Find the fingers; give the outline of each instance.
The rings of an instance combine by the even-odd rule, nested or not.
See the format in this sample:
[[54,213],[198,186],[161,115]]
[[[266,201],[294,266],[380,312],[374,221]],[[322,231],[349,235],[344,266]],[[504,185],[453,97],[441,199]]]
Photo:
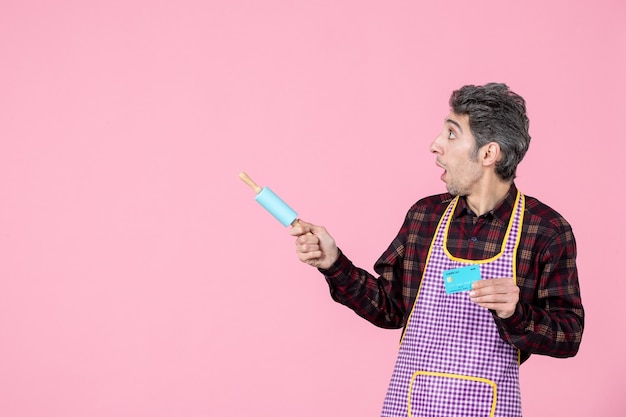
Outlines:
[[319,238],[311,234],[300,235],[296,240],[296,252],[299,260],[312,266],[319,267],[324,256],[324,253],[320,246]]
[[493,294],[499,294],[506,293],[510,291],[514,291],[514,288],[518,288],[513,279],[514,278],[496,278],[492,279],[485,279],[479,280],[474,282],[472,286],[472,292],[482,295]]
[[301,220],[297,220],[299,221],[294,222],[292,227],[288,230],[292,236],[299,236],[307,233],[304,228],[304,224]]
[[333,238],[330,236],[324,227],[316,225],[299,220],[292,228],[290,234],[296,237],[295,243],[297,256],[301,261],[313,266],[326,269],[330,267],[338,257],[338,250]]
[[307,253],[319,251],[321,250],[320,245],[320,238],[312,234],[305,234],[297,237],[295,242],[296,246],[296,251],[299,253]]
[[469,294],[471,300],[482,307],[495,311],[498,316],[502,318],[510,317],[515,311],[519,298],[519,288],[512,278],[499,278],[495,279],[490,279],[475,281]]
[[293,236],[300,236],[300,235],[313,233],[314,228],[320,228],[310,223],[305,222],[299,219],[298,220],[294,222],[293,226],[290,229],[290,234]]
[[315,266],[317,260],[322,257],[323,253],[320,247],[320,241],[319,237],[311,233],[314,225],[300,220],[299,219],[291,229],[290,234],[296,237],[295,243],[297,256],[301,261]]

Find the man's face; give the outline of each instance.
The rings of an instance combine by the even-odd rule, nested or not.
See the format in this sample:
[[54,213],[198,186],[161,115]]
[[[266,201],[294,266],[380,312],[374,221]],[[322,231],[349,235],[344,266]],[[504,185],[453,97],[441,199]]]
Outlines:
[[451,112],[446,118],[441,132],[432,143],[429,149],[437,156],[436,163],[445,170],[440,179],[446,183],[446,188],[450,194],[465,196],[477,191],[483,174],[482,165],[474,154],[475,140],[469,128],[469,117],[465,115],[458,115]]

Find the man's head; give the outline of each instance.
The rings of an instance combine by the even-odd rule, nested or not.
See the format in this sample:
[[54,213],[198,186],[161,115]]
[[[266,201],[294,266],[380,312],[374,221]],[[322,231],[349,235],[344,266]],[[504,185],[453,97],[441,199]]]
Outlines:
[[468,117],[470,130],[476,142],[473,157],[477,158],[479,149],[491,142],[497,143],[500,147],[501,159],[496,163],[495,174],[504,181],[514,180],[516,173],[516,169],[528,149],[531,139],[528,131],[529,125],[529,120],[526,114],[525,100],[509,89],[507,85],[498,83],[490,83],[482,86],[467,85],[453,92],[449,101],[451,111],[457,115]]

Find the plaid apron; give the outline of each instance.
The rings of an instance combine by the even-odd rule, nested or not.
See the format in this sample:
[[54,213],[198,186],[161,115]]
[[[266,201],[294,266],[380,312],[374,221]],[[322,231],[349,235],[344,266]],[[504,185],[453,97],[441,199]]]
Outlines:
[[479,264],[482,279],[509,277],[515,278],[515,257],[520,236],[524,209],[524,197],[518,192],[514,210],[499,254],[489,259],[474,261],[452,257],[445,245],[450,219],[458,201],[458,197],[451,202],[439,223],[429,251],[426,266],[415,303],[403,335],[395,367],[381,413],[383,417],[417,416],[424,417],[521,417],[521,402],[519,384],[519,352],[501,339],[490,311],[473,303],[467,291],[450,294],[446,293],[443,280],[443,270]]

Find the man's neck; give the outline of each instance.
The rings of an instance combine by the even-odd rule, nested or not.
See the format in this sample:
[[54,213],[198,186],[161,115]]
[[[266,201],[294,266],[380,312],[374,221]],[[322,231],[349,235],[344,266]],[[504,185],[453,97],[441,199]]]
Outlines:
[[491,211],[501,203],[506,197],[513,182],[509,181],[504,182],[498,179],[495,179],[489,184],[484,185],[481,189],[476,192],[466,196],[466,200],[469,207],[477,216],[480,216]]

